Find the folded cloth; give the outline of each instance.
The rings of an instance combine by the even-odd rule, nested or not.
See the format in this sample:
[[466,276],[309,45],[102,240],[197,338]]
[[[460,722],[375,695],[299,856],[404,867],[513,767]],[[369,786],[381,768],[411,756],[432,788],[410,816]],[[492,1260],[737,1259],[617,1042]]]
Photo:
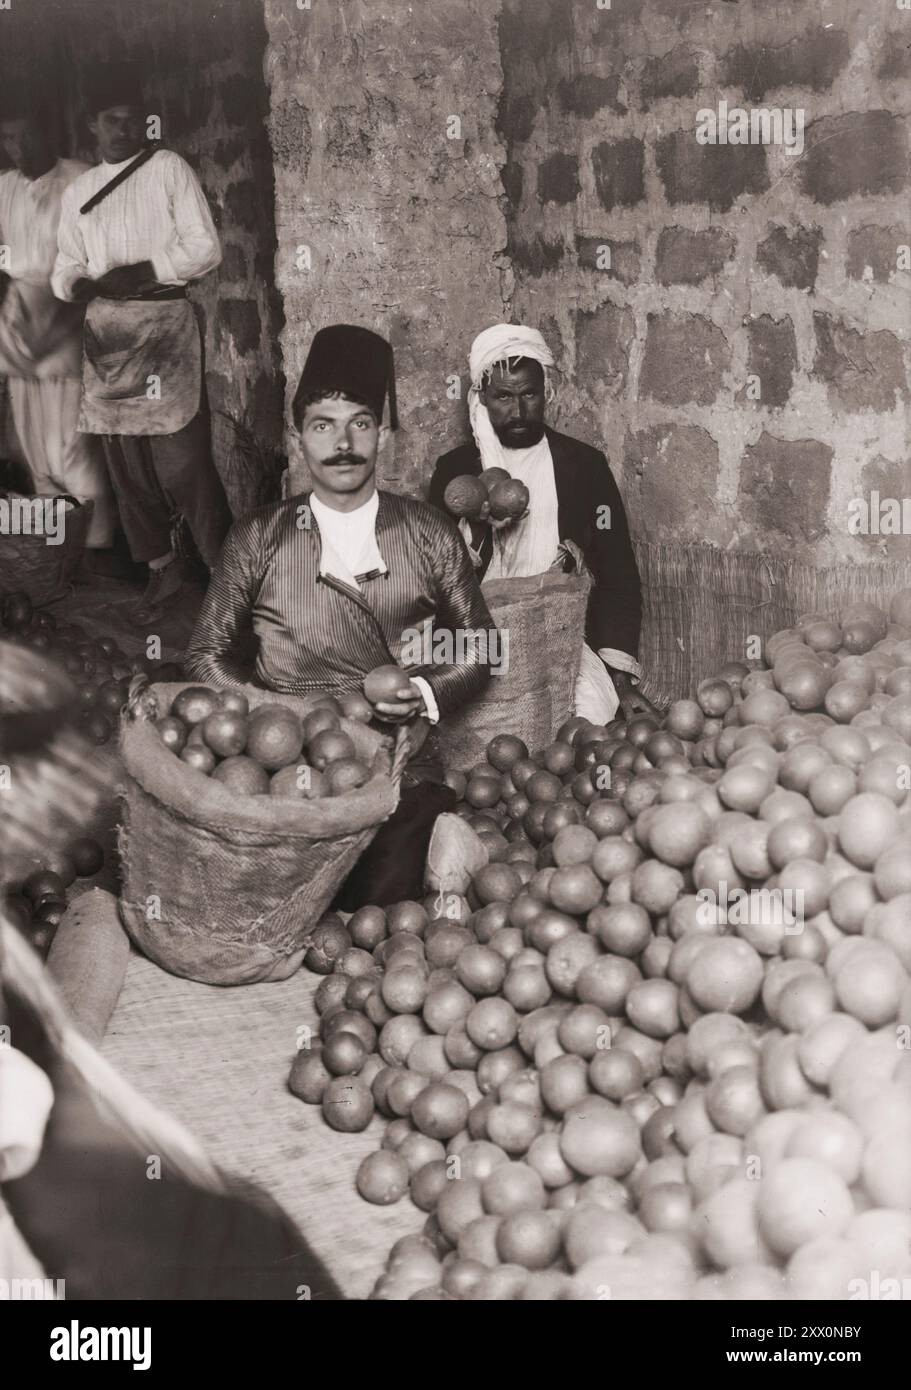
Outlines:
[[84,1035],[96,1043],[102,1039],[121,992],[129,961],[132,946],[120,920],[117,897],[104,890],[96,888],[77,898],[70,904],[57,929],[48,957],[48,970],[56,982],[74,1023]]
[[0,1183],[15,1179],[29,1172],[38,1160],[49,1116],[54,1103],[54,1092],[46,1073],[23,1052],[13,1047],[0,1045]]
[[473,877],[490,859],[484,843],[463,817],[447,812],[438,816],[433,828],[427,854],[424,885],[428,892],[465,895]]

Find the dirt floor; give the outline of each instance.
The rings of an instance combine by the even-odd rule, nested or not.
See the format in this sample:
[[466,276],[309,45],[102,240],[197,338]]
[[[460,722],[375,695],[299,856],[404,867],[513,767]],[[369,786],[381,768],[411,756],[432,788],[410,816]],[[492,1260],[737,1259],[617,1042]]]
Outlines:
[[160,620],[152,633],[135,626],[129,620],[129,609],[143,591],[144,583],[100,577],[80,571],[77,581],[67,596],[50,607],[59,622],[73,622],[81,625],[95,637],[110,636],[131,656],[143,653],[148,638],[153,635],[161,638],[163,661],[179,661],[183,655],[204,596],[204,587],[196,580],[186,582],[178,603]]

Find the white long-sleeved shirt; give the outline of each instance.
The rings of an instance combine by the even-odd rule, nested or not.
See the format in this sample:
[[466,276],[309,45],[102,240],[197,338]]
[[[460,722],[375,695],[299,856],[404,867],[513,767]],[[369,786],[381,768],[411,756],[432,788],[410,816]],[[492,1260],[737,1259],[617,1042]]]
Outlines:
[[81,215],[78,209],[132,161],[111,164],[104,161],[77,178],[64,193],[58,233],[58,249],[51,283],[55,294],[62,299],[72,299],[73,284],[80,278],[96,279],[116,266],[151,261],[156,278],[161,284],[180,285],[209,273],[221,262],[221,248],[209,207],[196,176],[185,160],[171,150],[160,150],[89,213]]
[[83,162],[69,159],[58,159],[52,168],[36,179],[29,179],[16,168],[0,174],[0,244],[9,250],[8,272],[13,279],[29,284],[47,284],[54,268],[57,252],[57,238],[63,197],[66,187],[91,168]]

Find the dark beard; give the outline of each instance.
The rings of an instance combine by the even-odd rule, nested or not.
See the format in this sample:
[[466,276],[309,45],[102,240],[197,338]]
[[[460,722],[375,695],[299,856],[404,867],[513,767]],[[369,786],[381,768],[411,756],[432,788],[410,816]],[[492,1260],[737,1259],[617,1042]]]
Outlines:
[[540,442],[545,433],[545,426],[543,422],[531,422],[522,426],[521,430],[508,428],[494,428],[500,442],[504,448],[521,449],[532,447]]

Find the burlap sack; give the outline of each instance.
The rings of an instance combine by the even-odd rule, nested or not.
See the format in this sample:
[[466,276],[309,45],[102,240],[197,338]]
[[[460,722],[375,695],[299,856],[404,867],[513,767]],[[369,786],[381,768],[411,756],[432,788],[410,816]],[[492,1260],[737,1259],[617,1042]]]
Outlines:
[[508,639],[508,670],[492,676],[480,697],[441,722],[438,733],[446,767],[464,771],[484,760],[487,744],[496,734],[507,732],[522,737],[531,752],[541,749],[552,740],[558,728],[572,713],[574,688],[579,673],[591,581],[589,575],[552,570],[529,578],[491,580],[481,586],[495,625]]
[[[400,775],[407,756],[407,744],[400,742],[392,756],[388,741],[361,723],[341,721],[362,758],[372,763],[374,774],[367,784],[345,795],[308,802],[268,797],[241,797],[186,765],[164,746],[151,720],[167,709],[184,684],[151,685],[123,718],[120,744],[126,772],[120,846],[122,869],[121,917],[132,940],[147,956],[172,973],[210,984],[234,984],[287,977],[300,966],[308,937],[355,862],[398,803]],[[306,715],[313,702],[249,688],[250,708],[276,702]]]
[[34,606],[43,606],[64,597],[72,583],[85,549],[85,543],[95,504],[90,499],[81,503],[73,498],[39,498],[24,500],[44,504],[52,501],[57,517],[62,512],[62,542],[50,545],[44,534],[3,534],[0,549],[0,590],[26,592]]

